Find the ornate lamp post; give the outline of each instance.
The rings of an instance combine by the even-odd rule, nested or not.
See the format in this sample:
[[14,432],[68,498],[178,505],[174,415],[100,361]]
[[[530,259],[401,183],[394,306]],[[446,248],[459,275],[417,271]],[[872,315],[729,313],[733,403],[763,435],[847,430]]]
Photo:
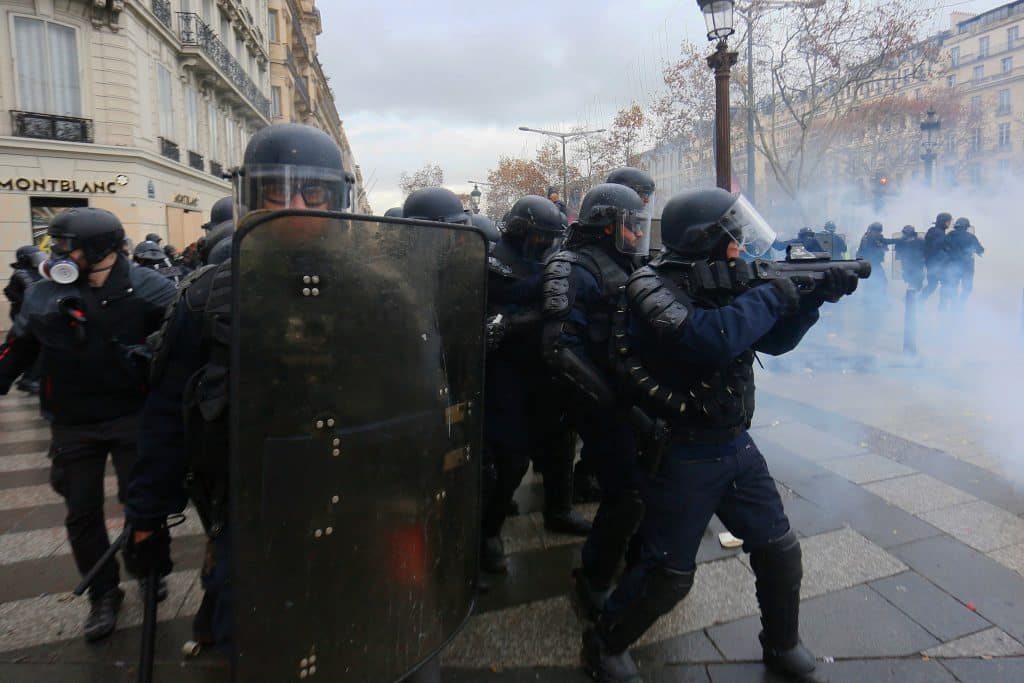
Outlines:
[[729,52],[726,38],[734,33],[734,0],[697,0],[706,24],[708,41],[719,41],[715,51],[706,61],[715,74],[716,88],[715,144],[716,160],[716,178],[718,187],[731,191],[731,157],[729,83],[731,68],[737,62],[738,52]]
[[921,157],[925,165],[925,180],[926,186],[931,187],[933,183],[933,170],[934,162],[937,156],[936,151],[940,144],[938,137],[938,133],[941,128],[941,123],[934,110],[929,110],[924,118],[920,123],[920,128],[922,135],[922,147],[923,151]]

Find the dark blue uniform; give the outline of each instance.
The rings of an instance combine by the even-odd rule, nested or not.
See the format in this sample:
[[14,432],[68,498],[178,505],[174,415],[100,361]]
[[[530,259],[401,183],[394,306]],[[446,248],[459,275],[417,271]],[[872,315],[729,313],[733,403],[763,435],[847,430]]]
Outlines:
[[947,270],[948,282],[942,288],[951,287],[950,296],[955,303],[963,304],[971,294],[973,288],[974,268],[974,256],[983,254],[984,250],[976,236],[964,228],[956,228],[945,235],[945,250],[948,256]]
[[940,294],[940,306],[944,306],[948,295],[944,284],[948,262],[945,239],[946,231],[945,226],[934,225],[925,233],[924,257],[927,270],[927,286],[922,290],[921,297],[923,303],[939,286],[944,285]]
[[895,243],[896,258],[901,262],[901,275],[908,288],[914,290],[921,290],[925,277],[924,240],[915,234],[911,237],[904,236]]

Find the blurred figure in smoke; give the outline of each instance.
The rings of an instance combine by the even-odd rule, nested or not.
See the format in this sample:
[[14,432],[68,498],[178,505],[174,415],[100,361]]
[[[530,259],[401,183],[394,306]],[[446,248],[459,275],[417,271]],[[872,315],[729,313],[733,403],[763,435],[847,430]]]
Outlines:
[[804,227],[799,231],[797,240],[807,251],[819,253],[826,251],[815,235],[813,229],[809,227]]
[[837,227],[834,221],[828,219],[823,226],[823,235],[818,236],[819,241],[825,247],[825,251],[829,252],[831,260],[841,260],[845,258],[848,247],[845,236],[837,233]]
[[923,285],[925,276],[925,259],[924,255],[925,243],[916,230],[913,225],[905,225],[901,231],[902,237],[896,241],[895,246],[896,257],[901,263],[901,275],[909,290],[920,291]]
[[884,237],[882,223],[875,222],[870,224],[860,243],[856,256],[872,264],[871,276],[866,283],[866,302],[870,305],[883,305],[888,283],[884,270],[884,259],[890,244],[894,244],[897,240]]
[[976,236],[967,229],[971,227],[969,219],[961,217],[956,220],[952,231],[945,235],[945,249],[948,259],[947,273],[944,281],[942,293],[945,294],[947,287],[950,291],[946,300],[961,306],[965,303],[973,288],[974,268],[974,255],[982,255],[985,251]]
[[[927,269],[928,283],[921,293],[921,300],[923,304],[928,298],[943,281],[948,261],[948,255],[946,251],[945,236],[952,220],[951,214],[944,212],[937,215],[935,222],[925,235],[924,256]],[[944,308],[947,296],[945,285],[940,295],[940,308]]]

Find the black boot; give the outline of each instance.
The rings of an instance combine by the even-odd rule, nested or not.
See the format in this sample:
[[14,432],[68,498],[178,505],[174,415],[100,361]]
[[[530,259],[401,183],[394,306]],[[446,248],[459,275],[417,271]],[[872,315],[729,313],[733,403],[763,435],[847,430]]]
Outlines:
[[596,476],[585,462],[581,460],[577,463],[573,472],[573,503],[578,504],[600,502],[602,497],[601,489]]
[[117,616],[124,598],[124,592],[118,587],[114,587],[99,597],[91,601],[90,611],[84,626],[84,636],[87,642],[94,642],[109,636],[114,630],[117,623]]
[[581,654],[582,663],[586,673],[599,683],[642,683],[643,679],[636,664],[627,649],[617,653],[610,652],[599,634],[597,628],[588,628],[583,635],[583,644]]
[[790,680],[806,683],[816,683],[822,680],[814,675],[816,664],[815,656],[799,641],[791,648],[784,650],[779,650],[767,643],[763,630],[759,635],[763,654],[762,659],[765,665],[769,670]]
[[574,454],[570,448],[564,451],[556,453],[546,460],[543,479],[545,506],[544,513],[545,529],[553,532],[584,537],[590,533],[592,524],[572,508],[572,489],[573,481],[572,458]]
[[504,549],[502,540],[500,536],[496,536],[484,539],[481,548],[480,566],[483,571],[491,573],[507,573],[508,569],[508,561]]
[[613,590],[611,586],[601,587],[594,584],[584,573],[581,569],[574,569],[572,573],[573,587],[571,598],[574,609],[579,619],[585,622],[596,623],[605,603]]

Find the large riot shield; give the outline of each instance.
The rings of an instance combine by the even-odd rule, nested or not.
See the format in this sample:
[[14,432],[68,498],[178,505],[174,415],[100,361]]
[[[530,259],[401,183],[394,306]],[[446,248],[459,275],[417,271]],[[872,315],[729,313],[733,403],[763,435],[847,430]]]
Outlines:
[[475,588],[479,548],[481,423],[487,242],[475,229],[401,219],[281,212],[256,218],[239,229],[233,249],[232,417],[230,539],[233,552],[235,679],[277,681],[304,679],[393,683],[439,651],[469,617]]

